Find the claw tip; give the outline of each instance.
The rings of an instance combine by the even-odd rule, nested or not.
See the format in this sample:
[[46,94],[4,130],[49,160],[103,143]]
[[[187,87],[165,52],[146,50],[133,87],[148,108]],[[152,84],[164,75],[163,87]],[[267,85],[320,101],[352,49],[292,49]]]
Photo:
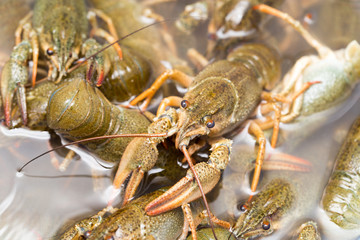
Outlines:
[[104,72],[102,69],[97,80],[96,86],[99,87],[101,86],[104,79]]

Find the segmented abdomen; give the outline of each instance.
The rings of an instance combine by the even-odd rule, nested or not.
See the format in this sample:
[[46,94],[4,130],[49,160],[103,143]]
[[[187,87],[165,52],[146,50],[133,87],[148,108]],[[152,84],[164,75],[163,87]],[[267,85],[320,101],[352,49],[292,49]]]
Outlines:
[[112,60],[111,68],[109,72],[105,78],[103,83],[100,89],[107,98],[108,99],[113,102],[122,102],[128,100],[133,96],[140,94],[145,88],[150,80],[152,73],[152,69],[149,62],[140,55],[134,51],[124,46],[122,47],[123,55],[123,60],[119,59],[116,52],[112,48],[106,51]]
[[[149,122],[147,118],[137,111],[119,108],[109,102],[101,92],[85,81],[81,74],[73,78],[53,92],[50,98],[47,114],[47,122],[49,127],[70,140],[78,140],[91,137],[125,133],[146,133]],[[93,141],[84,144],[89,150],[97,155],[103,160],[112,162],[119,161],[125,148],[132,138],[117,138],[115,139],[108,139]]]
[[254,72],[259,83],[262,88],[266,88],[268,90],[272,89],[276,83],[279,79],[281,71],[280,62],[280,58],[277,52],[272,48],[266,45],[262,44],[253,43],[243,45],[236,49],[228,55],[227,60],[237,62],[241,62],[249,68]]
[[345,229],[352,229],[360,227],[360,117],[353,124],[344,143],[343,144],[337,157],[334,169],[324,193],[322,201],[323,207],[327,214],[334,223]]

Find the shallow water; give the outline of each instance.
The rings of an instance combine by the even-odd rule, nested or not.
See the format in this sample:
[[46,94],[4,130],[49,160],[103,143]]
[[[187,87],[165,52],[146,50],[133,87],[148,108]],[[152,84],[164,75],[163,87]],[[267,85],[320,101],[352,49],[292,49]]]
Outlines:
[[[107,204],[107,190],[111,183],[110,176],[112,171],[103,168],[98,164],[95,158],[80,150],[81,160],[72,162],[68,169],[64,172],[58,172],[52,163],[55,156],[60,162],[63,158],[57,154],[44,156],[24,169],[24,175],[17,174],[17,169],[32,158],[49,149],[48,141],[50,135],[46,132],[38,132],[26,130],[7,130],[4,126],[0,126],[0,187],[0,239],[47,239],[53,236],[62,224],[72,218],[101,209]],[[314,173],[320,177],[316,187],[320,195],[329,175],[334,160],[347,131],[354,119],[360,115],[360,103],[358,99],[360,92],[358,86],[351,100],[342,106],[352,105],[351,109],[346,110],[344,116],[330,115],[329,122],[313,130],[312,134],[304,140],[294,142],[286,142],[279,150],[305,159],[312,162],[318,167]],[[3,37],[1,41],[0,62],[1,66],[7,58],[12,46],[12,34],[19,19],[27,13],[31,6],[31,1],[4,1],[0,2],[0,11],[9,13],[9,17],[2,16],[0,20],[1,26],[8,26],[0,28]],[[287,59],[291,59],[300,53],[310,49],[297,34],[286,26],[282,32],[276,28],[285,24],[269,21],[268,25],[273,24],[271,32],[280,31],[279,36],[290,36],[286,38],[276,39],[281,44],[279,48]],[[356,239],[360,234],[342,231],[332,223],[326,222],[326,218],[318,207],[319,202],[313,202],[313,214],[304,217],[319,219],[320,228],[324,235],[324,239],[337,239],[349,235],[348,239]],[[315,1],[305,1],[301,3],[292,1],[284,4],[289,13],[300,18],[304,15],[304,9],[312,9],[314,16],[324,6],[317,6]],[[216,200],[210,204],[214,212],[221,214],[225,211],[223,204]],[[330,39],[329,31],[321,33],[318,37],[322,40]],[[246,187],[238,192],[244,196],[250,190]],[[279,232],[270,239],[279,239],[284,233]],[[309,26],[316,35],[317,25]],[[244,138],[236,137],[237,142],[244,141]],[[292,60],[285,61],[283,65],[290,64]],[[251,137],[243,134],[250,141],[254,141]],[[287,125],[281,127],[291,132]],[[95,174],[99,178],[93,179],[91,174]],[[14,13],[6,9],[16,9]],[[7,23],[11,18],[12,24]],[[330,231],[335,229],[335,233]]]

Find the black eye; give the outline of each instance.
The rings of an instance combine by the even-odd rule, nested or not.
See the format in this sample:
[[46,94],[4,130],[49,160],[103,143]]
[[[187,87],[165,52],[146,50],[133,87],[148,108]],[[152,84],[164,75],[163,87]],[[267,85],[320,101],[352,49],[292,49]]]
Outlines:
[[72,56],[72,52],[69,53],[69,58],[73,57]]
[[50,47],[50,49],[49,47],[46,51],[47,55],[49,55],[50,56],[54,54],[54,49]]
[[262,224],[262,228],[265,230],[269,230],[270,228],[270,221],[266,220],[264,220]]
[[206,126],[209,128],[213,128],[215,126],[215,122],[211,119],[207,119],[206,122]]
[[181,103],[181,107],[185,109],[189,106],[189,102],[186,100],[182,100]]
[[244,212],[249,208],[245,205],[247,204],[243,204],[236,206],[239,208],[237,209],[241,211]]
[[85,238],[89,238],[91,234],[91,233],[90,229],[89,231],[87,231],[83,234]]

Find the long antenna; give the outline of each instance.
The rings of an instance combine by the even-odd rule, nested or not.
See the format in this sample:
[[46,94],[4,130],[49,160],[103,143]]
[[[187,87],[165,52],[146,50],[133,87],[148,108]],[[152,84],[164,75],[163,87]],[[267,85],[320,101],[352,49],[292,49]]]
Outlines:
[[193,164],[189,153],[187,150],[185,145],[184,144],[181,148],[182,153],[183,152],[186,159],[189,165],[189,166],[193,173],[200,190],[205,206],[207,211],[210,225],[215,239],[217,240],[216,233],[215,235],[214,227],[213,223],[211,219],[211,214],[209,206],[204,192],[202,188],[202,186],[198,176],[196,172]]
[[167,135],[167,133],[150,134],[144,133],[141,133],[137,134],[123,134],[111,135],[107,135],[89,138],[76,141],[53,148],[41,154],[30,160],[21,167],[18,171],[19,172],[20,172],[28,165],[32,162],[41,157],[53,151],[69,146],[81,143],[95,140],[108,139],[112,139],[122,137],[166,137]]
[[157,21],[153,23],[140,28],[120,38],[114,42],[106,46],[100,50],[88,57],[83,60],[83,61],[69,69],[68,72],[69,73],[73,71],[83,65],[89,60],[91,59],[98,54],[115,44],[136,33],[143,30],[155,25],[163,23],[169,21],[173,21],[176,19],[164,19],[166,20]]

